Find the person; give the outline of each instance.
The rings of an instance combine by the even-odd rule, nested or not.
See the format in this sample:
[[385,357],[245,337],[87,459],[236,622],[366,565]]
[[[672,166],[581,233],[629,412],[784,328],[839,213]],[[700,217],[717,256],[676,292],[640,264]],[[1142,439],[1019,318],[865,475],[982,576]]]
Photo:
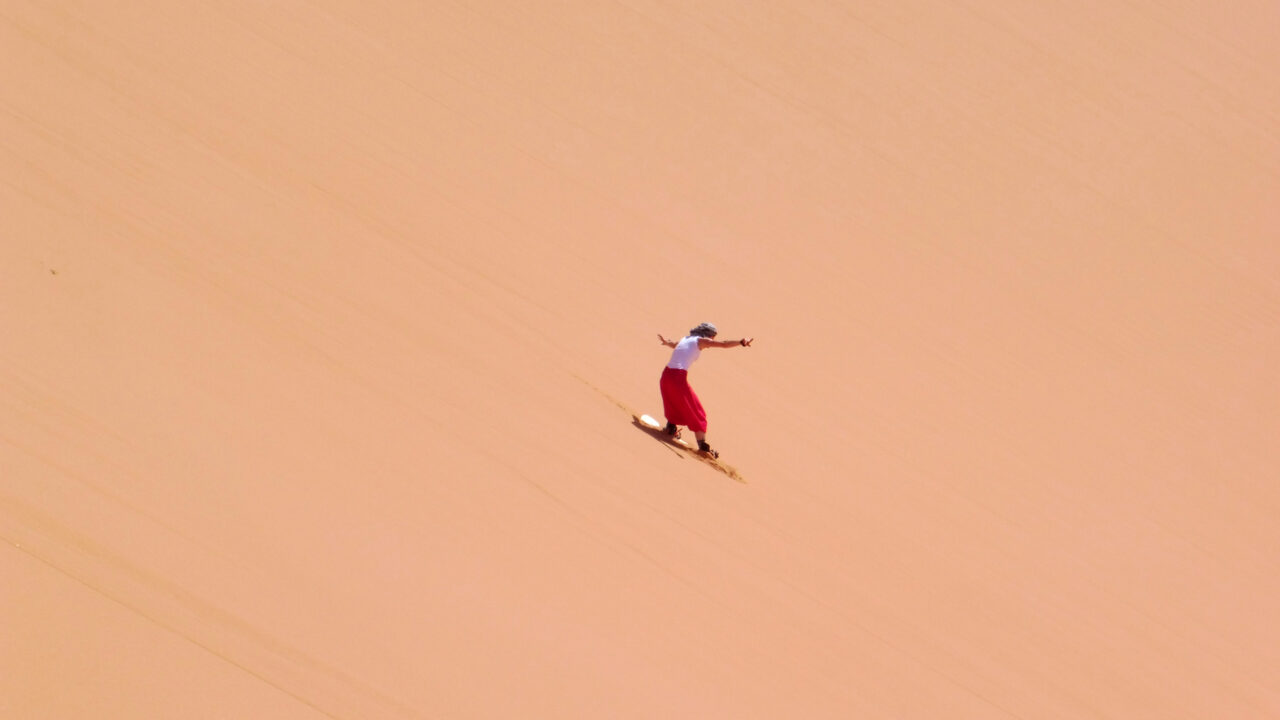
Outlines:
[[749,347],[754,338],[744,338],[733,341],[718,341],[714,339],[718,333],[716,325],[705,321],[689,331],[688,335],[678,341],[670,340],[659,334],[658,338],[663,345],[674,349],[661,377],[660,387],[667,424],[664,431],[675,438],[680,436],[679,426],[686,426],[695,433],[699,450],[713,457],[719,457],[706,441],[707,421],[705,410],[688,382],[688,370],[692,363],[697,360],[702,350],[708,348]]

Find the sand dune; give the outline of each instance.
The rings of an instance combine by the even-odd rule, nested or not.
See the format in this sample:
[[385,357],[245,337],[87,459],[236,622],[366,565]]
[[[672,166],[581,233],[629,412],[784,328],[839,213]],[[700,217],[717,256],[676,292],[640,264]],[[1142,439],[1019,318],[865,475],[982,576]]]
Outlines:
[[[1280,718],[1280,155],[1279,6],[1273,3],[723,2],[412,3],[391,1],[54,3],[12,0],[0,8],[0,718]],[[656,380],[669,352],[656,341],[706,319],[754,347],[706,351],[691,376],[711,415],[710,436],[745,485],[675,451],[632,423],[633,414],[662,415]]]

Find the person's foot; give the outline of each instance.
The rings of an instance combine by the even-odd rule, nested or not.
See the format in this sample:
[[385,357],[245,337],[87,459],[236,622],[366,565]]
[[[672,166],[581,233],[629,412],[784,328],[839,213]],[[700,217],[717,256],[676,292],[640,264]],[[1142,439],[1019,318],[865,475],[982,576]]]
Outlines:
[[669,422],[664,429],[664,432],[674,438],[680,438],[681,433],[678,427],[673,423]]
[[711,447],[706,441],[699,441],[698,447],[700,452],[708,455],[713,458],[718,458],[718,452],[711,448]]

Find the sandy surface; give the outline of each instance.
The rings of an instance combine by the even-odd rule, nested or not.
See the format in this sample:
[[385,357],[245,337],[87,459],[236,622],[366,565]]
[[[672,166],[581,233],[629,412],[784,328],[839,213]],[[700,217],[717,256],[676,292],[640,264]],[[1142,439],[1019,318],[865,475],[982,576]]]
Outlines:
[[[99,3],[0,2],[0,718],[1280,718],[1280,6],[1273,2],[688,2],[432,3],[353,0]],[[680,455],[631,424],[631,413],[659,414],[660,333],[677,336],[704,319],[756,346],[704,352],[691,377],[711,416],[711,438],[747,484]]]

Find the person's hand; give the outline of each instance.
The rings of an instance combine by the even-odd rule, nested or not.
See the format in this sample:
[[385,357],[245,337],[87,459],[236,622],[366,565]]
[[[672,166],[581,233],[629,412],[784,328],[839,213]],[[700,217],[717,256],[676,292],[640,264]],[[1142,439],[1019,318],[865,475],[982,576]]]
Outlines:
[[658,334],[658,338],[659,338],[661,344],[666,345],[670,343],[665,337],[660,334]]
[[740,345],[744,347],[749,347],[753,341],[753,338],[745,338],[740,341]]

